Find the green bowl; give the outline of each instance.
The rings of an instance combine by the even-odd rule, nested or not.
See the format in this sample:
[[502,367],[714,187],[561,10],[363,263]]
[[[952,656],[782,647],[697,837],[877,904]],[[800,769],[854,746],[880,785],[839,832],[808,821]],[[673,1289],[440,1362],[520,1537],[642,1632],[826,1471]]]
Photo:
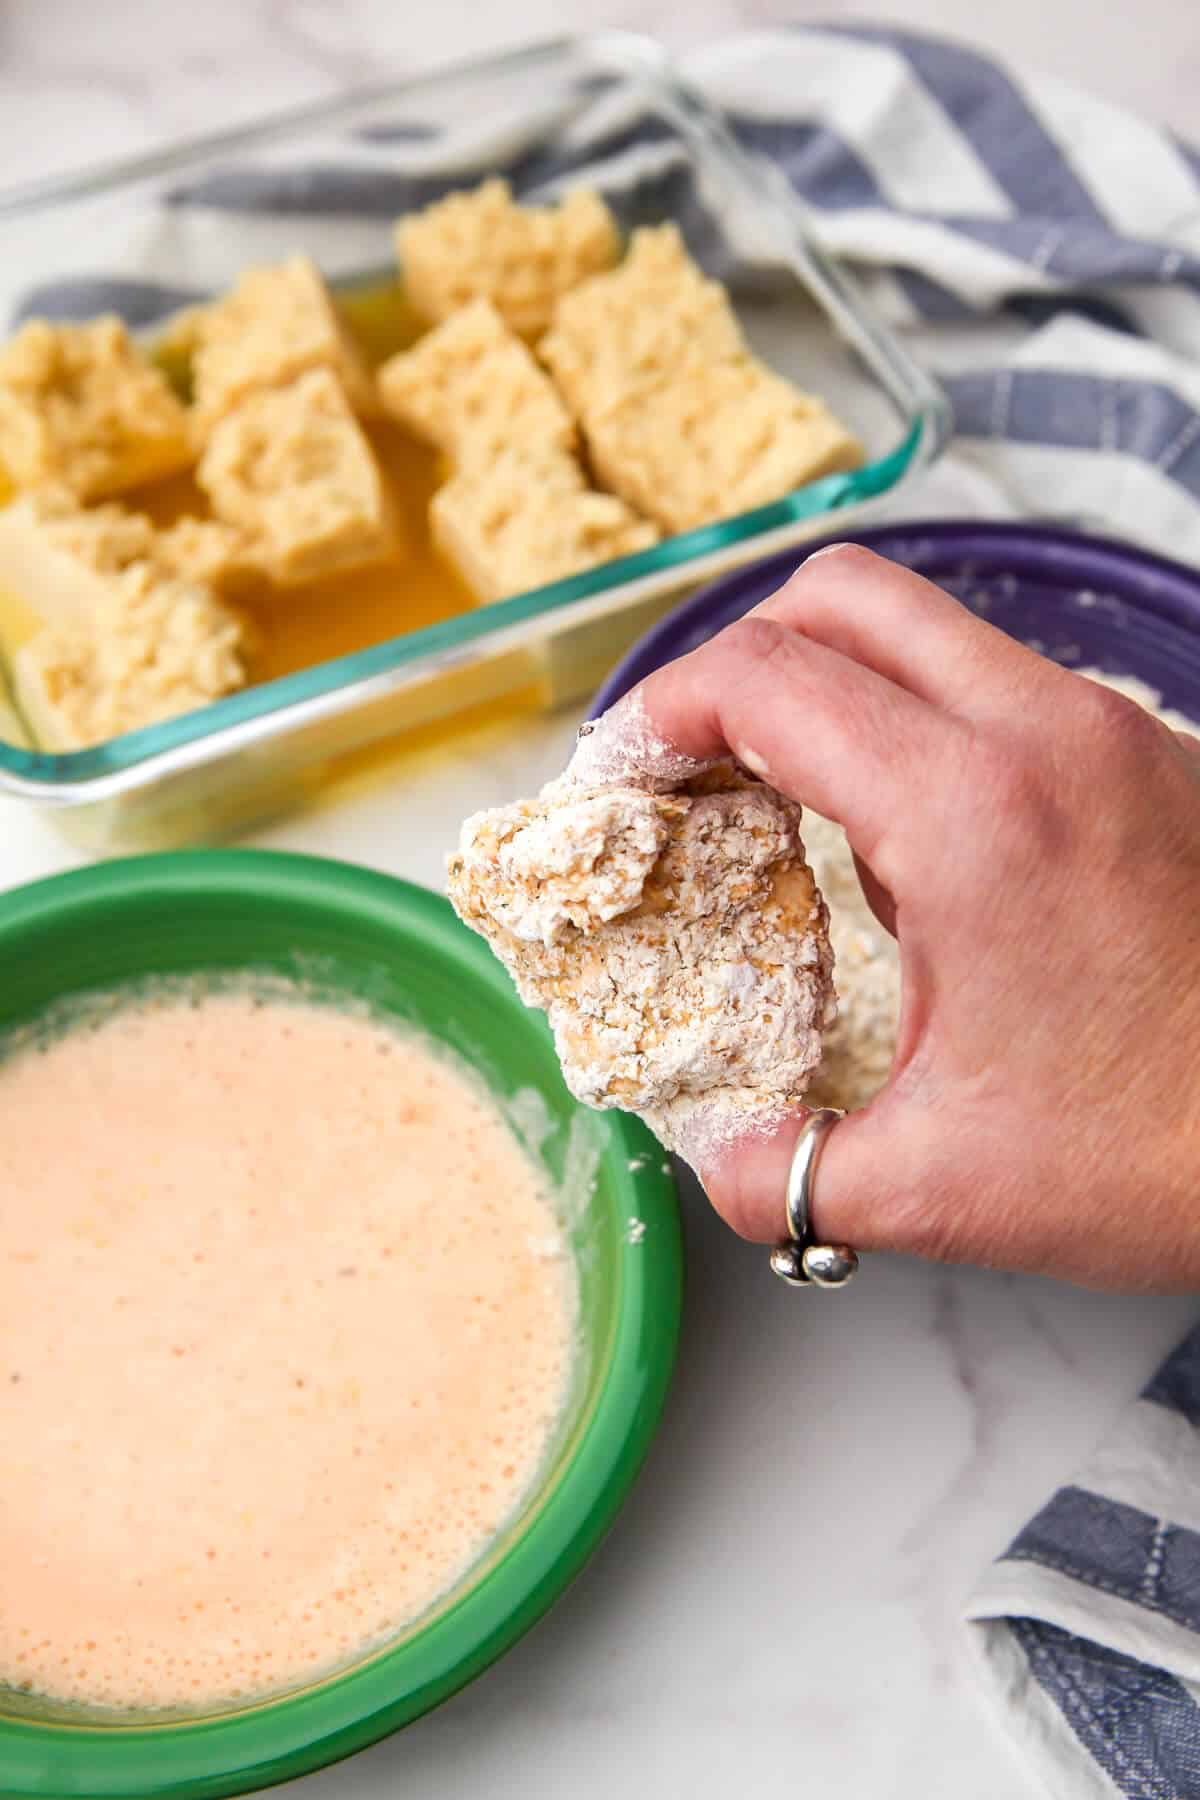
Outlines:
[[[530,1087],[543,1098],[551,1126],[538,1152],[555,1182],[581,1154],[595,1157],[594,1198],[571,1228],[582,1294],[583,1345],[573,1407],[540,1483],[519,1516],[452,1593],[398,1640],[312,1686],[232,1711],[139,1724],[89,1717],[0,1690],[0,1793],[8,1800],[144,1800],[214,1800],[303,1775],[360,1749],[429,1710],[481,1672],[543,1613],[585,1561],[614,1517],[652,1439],[667,1389],[680,1319],[681,1250],[674,1190],[660,1147],[635,1120],[580,1109],[566,1090],[543,1019],[523,1009],[504,970],[440,897],[397,880],[332,861],[247,851],[152,856],[88,869],[0,896],[0,1033],[66,998],[160,976],[252,969],[316,982],[429,1032],[474,1068],[503,1101]],[[628,1232],[630,1217],[644,1221],[644,1232]]]

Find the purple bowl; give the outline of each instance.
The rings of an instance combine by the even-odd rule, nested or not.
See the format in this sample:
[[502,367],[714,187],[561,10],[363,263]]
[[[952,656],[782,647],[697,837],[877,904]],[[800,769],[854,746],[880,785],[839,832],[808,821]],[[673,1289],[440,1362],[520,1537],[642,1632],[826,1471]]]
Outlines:
[[[1065,665],[1139,677],[1158,691],[1169,706],[1200,722],[1200,572],[1117,541],[1020,523],[939,521],[889,525],[822,540],[807,547],[806,556],[828,543],[854,541],[935,581],[992,624]],[[703,588],[650,630],[618,665],[592,702],[593,718],[656,668],[694,649],[776,590],[805,558],[791,550],[742,569]]]

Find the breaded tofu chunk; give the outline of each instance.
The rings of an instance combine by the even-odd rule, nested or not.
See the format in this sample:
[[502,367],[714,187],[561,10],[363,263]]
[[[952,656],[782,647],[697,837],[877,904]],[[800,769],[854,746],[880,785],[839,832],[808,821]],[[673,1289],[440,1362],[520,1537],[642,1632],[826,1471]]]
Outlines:
[[589,490],[578,462],[563,452],[504,452],[493,461],[461,468],[435,494],[428,509],[434,542],[481,601],[491,601],[531,589],[647,547],[658,540],[658,528],[635,515],[619,498]]
[[521,338],[508,328],[489,300],[479,299],[460,309],[423,337],[414,348],[391,357],[378,371],[378,388],[384,407],[397,420],[444,452],[455,463],[485,460],[506,449],[573,448],[576,430],[554,386]]
[[44,629],[17,651],[12,664],[15,696],[31,732],[42,749],[60,753],[75,751],[195,709],[241,688],[246,680],[240,622],[201,585],[167,577],[141,561],[109,579],[96,611],[86,621]]
[[477,298],[488,298],[513,330],[532,338],[548,327],[558,300],[586,277],[612,265],[618,256],[618,234],[610,211],[599,195],[588,189],[573,189],[557,206],[527,207],[515,203],[508,182],[495,178],[470,191],[455,192],[417,214],[400,220],[396,229],[397,252],[408,293],[416,309],[432,321],[440,321]]
[[715,363],[742,355],[747,347],[724,286],[706,277],[688,253],[678,227],[669,223],[634,231],[626,257],[616,269],[586,281],[558,303],[551,329],[537,347],[573,412],[580,418],[621,398],[631,385],[687,367]]
[[252,393],[215,425],[196,473],[218,519],[244,534],[254,560],[275,584],[288,586],[382,559],[396,548],[396,525],[385,484],[370,444],[351,410],[340,380],[327,368],[308,372],[288,386]]
[[808,397],[749,357],[668,374],[631,388],[611,406],[588,415],[585,432],[596,479],[674,534],[768,504],[821,476],[859,466],[863,448],[817,397]]
[[798,1103],[821,1056],[822,1034],[835,1016],[827,913],[805,858],[799,806],[726,764],[668,786],[620,779],[593,786],[572,778],[571,768],[534,798],[468,817],[448,867],[448,897],[465,923],[482,934],[509,970],[525,1004],[546,1010],[568,1087],[587,1106],[637,1111],[668,1146],[694,1158],[706,1146],[775,1124]]
[[109,316],[81,325],[29,321],[0,351],[0,466],[18,489],[58,482],[84,501],[105,498],[187,467],[193,459],[185,410],[162,373],[141,354],[118,317]]
[[314,261],[297,254],[281,264],[245,270],[230,293],[214,304],[184,317],[192,354],[194,428],[202,436],[253,392],[287,386],[307,371],[325,367],[339,378],[355,411],[365,416],[379,411],[373,379]]

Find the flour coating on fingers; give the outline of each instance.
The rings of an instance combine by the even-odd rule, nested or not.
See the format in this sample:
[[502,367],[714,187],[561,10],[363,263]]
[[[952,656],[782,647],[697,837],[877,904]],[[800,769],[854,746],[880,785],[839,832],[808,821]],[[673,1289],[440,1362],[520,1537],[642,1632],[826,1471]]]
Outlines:
[[716,765],[683,753],[660,734],[650,721],[640,688],[635,688],[598,719],[581,726],[576,749],[561,780],[580,787],[604,788],[625,783],[652,793],[672,790]]

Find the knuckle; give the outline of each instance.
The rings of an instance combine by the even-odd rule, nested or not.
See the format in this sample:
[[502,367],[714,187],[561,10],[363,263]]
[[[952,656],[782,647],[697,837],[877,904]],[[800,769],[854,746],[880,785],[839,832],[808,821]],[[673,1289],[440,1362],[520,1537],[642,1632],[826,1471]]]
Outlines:
[[855,578],[880,565],[880,559],[872,552],[854,543],[840,543],[816,549],[797,565],[781,585],[745,615],[747,619],[771,618],[778,607],[786,609],[822,579]]
[[1000,827],[1004,842],[1022,841],[1037,850],[1057,840],[1060,832],[1060,805],[1055,796],[1053,773],[1029,742],[1008,734],[975,740],[969,765],[960,787],[970,809],[977,810],[981,798],[985,800],[994,822]]
[[1123,754],[1138,754],[1161,745],[1162,729],[1153,716],[1131,698],[1091,680],[1081,680],[1079,686],[1082,691],[1075,696],[1077,716],[1081,730],[1087,737]]
[[770,664],[788,653],[793,643],[792,636],[783,625],[763,614],[753,613],[725,628],[713,642],[715,646],[722,644],[739,658],[749,663]]
[[831,587],[847,589],[860,595],[869,584],[875,586],[905,578],[906,573],[860,544],[846,542],[824,546],[812,552],[773,593],[754,607],[747,618],[782,619],[801,627],[809,613],[822,614],[821,590]]

